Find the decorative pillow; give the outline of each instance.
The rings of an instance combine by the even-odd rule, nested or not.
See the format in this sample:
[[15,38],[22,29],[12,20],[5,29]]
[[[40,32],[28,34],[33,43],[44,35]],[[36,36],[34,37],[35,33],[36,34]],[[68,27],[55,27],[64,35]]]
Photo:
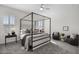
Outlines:
[[22,29],[21,32],[21,34],[25,34],[25,29]]
[[30,29],[29,31],[28,29],[24,32],[29,33],[30,33]]
[[35,33],[35,34],[39,32],[39,29],[34,29],[33,33]]
[[59,32],[54,32],[54,35],[58,36]]
[[74,39],[76,35],[74,34],[72,34],[71,37],[72,38]]

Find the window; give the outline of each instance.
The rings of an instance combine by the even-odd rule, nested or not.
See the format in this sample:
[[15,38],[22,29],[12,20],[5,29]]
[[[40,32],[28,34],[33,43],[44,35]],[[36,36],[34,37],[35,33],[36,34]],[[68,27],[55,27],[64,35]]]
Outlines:
[[39,21],[38,24],[38,26],[43,27],[43,21]]
[[15,23],[15,16],[10,16],[10,25],[14,25]]
[[41,29],[44,27],[44,21],[36,21],[36,28]]
[[4,16],[3,19],[3,24],[6,25],[14,25],[15,23],[15,16]]
[[8,16],[4,16],[3,19],[3,24],[5,25],[9,24],[9,18],[8,20],[9,17]]

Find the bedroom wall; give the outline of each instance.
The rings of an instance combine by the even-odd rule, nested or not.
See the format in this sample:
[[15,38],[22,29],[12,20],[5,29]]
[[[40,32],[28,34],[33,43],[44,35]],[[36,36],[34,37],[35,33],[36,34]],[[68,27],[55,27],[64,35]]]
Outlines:
[[44,29],[45,33],[49,33],[50,35],[50,26],[49,28],[50,24],[50,20],[45,20],[44,23]]
[[[52,5],[48,6],[52,8],[48,11],[46,12],[45,13],[44,15],[51,17],[52,22],[51,20],[52,24],[51,25],[51,30],[52,32],[50,33],[56,32],[65,33],[66,34],[79,33],[79,5],[72,4],[74,5],[70,4],[69,5],[65,4],[67,5],[60,4],[62,5],[56,4],[54,5]],[[63,31],[63,26],[69,26],[69,31]]]
[[[19,24],[20,24],[20,21],[19,22],[20,18],[21,18],[27,14],[22,11],[16,9],[12,9],[12,8],[7,7],[0,5],[0,44],[3,44],[5,42],[5,36],[7,33],[4,33],[10,31],[10,30],[5,31],[5,28],[3,24],[3,19],[2,18],[3,16],[16,16],[15,25],[14,28],[15,28],[15,31],[18,36],[18,38],[19,38],[19,27],[21,26]],[[14,41],[16,39],[10,40],[10,39],[7,39],[8,42]],[[12,39],[12,38],[11,39]],[[18,40],[19,40],[19,39]]]

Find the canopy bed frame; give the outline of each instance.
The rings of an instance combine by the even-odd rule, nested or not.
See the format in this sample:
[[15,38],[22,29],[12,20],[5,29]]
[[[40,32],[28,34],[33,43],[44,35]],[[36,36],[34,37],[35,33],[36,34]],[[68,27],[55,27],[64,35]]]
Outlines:
[[[47,42],[50,42],[51,39],[51,18],[32,12],[20,19],[20,33],[24,26],[24,28],[28,27],[29,28],[30,27],[30,34],[29,35],[27,35],[27,39],[25,35],[25,40],[24,41],[25,43],[24,43],[24,46],[27,50],[33,51],[34,47],[35,49],[47,43]],[[48,31],[48,33],[41,33],[41,34],[39,33],[39,34],[35,34],[34,31],[36,29],[34,28],[35,26],[34,26],[34,21],[39,21],[42,20],[45,21],[45,20],[48,20],[49,23],[48,24],[49,27],[47,27],[49,30],[46,31],[47,32]],[[30,22],[30,25],[21,25],[24,24],[24,22],[23,21],[27,22],[27,23],[25,23],[26,24]],[[43,32],[45,29],[43,28]],[[23,40],[23,38],[21,38]],[[30,38],[29,40],[28,38]],[[28,47],[26,47],[27,45]],[[38,44],[38,43],[40,43]],[[37,26],[38,27],[38,26]],[[43,26],[44,27],[44,26]],[[38,37],[38,38],[37,37]],[[27,43],[26,43],[27,42]]]

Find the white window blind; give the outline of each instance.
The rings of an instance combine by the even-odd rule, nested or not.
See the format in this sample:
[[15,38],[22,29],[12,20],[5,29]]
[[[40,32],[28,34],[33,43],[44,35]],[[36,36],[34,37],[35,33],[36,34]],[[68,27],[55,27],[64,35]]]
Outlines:
[[9,23],[9,17],[8,16],[4,16],[3,19],[3,23],[4,25],[8,25]]
[[14,25],[15,23],[15,16],[10,16],[10,25]]
[[36,21],[36,28],[41,29],[44,27],[44,21]]
[[15,16],[4,16],[3,19],[3,24],[6,25],[15,25]]

